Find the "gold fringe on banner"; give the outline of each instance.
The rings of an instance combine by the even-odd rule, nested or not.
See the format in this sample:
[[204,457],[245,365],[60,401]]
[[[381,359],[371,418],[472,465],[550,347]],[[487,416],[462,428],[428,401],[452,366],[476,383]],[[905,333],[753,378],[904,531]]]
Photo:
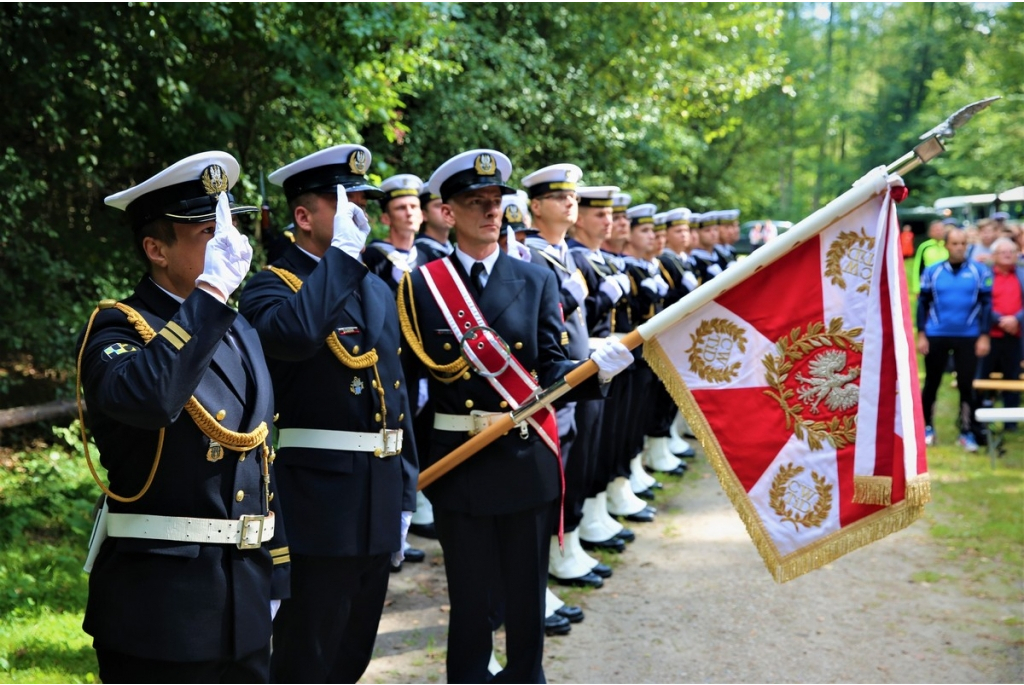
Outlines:
[[854,476],[854,486],[853,503],[887,506],[892,505],[892,478],[887,476]]
[[700,442],[725,492],[737,511],[766,567],[776,582],[783,583],[821,567],[852,551],[908,526],[921,516],[923,508],[906,501],[890,506],[784,557],[780,554],[746,492],[735,475],[706,419],[682,378],[657,340],[645,341],[643,348],[644,358],[662,381]]
[[927,472],[908,480],[906,490],[906,500],[908,504],[915,506],[922,506],[927,503],[931,502],[930,476]]

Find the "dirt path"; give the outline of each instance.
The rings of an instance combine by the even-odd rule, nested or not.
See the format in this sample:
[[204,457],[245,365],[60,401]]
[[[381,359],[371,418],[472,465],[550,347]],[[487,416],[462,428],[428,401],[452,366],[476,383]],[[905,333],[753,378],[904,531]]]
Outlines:
[[[977,586],[928,535],[926,521],[851,554],[825,568],[779,586],[766,571],[743,526],[707,465],[700,462],[668,499],[661,497],[655,524],[633,526],[638,538],[621,557],[604,557],[614,566],[614,575],[599,591],[555,591],[584,608],[587,617],[566,636],[547,639],[545,671],[550,682],[784,682],[973,683],[1024,682],[1024,607]],[[437,543],[421,544],[428,552],[428,564],[410,565],[394,576],[378,639],[377,654],[362,682],[444,682],[447,611],[446,583]],[[932,584],[918,580],[924,576],[939,579]]]

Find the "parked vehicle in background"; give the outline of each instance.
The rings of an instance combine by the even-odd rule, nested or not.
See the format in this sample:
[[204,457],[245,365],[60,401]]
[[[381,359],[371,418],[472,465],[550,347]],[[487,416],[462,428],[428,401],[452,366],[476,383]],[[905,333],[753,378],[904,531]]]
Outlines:
[[947,197],[938,199],[934,204],[935,211],[945,217],[953,218],[962,223],[976,224],[978,220],[990,216],[997,211],[1007,212],[1011,217],[1019,217],[1024,215],[1024,186],[1020,186],[998,193],[993,193]]
[[766,219],[760,219],[741,223],[739,240],[734,246],[738,254],[749,255],[752,251],[776,238],[783,233],[792,228],[793,223],[789,221]]

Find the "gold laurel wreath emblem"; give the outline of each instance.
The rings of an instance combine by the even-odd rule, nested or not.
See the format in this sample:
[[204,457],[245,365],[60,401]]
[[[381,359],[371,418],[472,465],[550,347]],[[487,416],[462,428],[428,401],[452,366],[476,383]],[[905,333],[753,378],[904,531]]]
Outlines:
[[[833,285],[845,289],[847,285],[843,277],[842,262],[843,256],[847,255],[852,247],[862,247],[868,251],[874,251],[875,238],[865,234],[862,226],[860,234],[842,231],[827,251],[826,260],[826,268],[823,274],[830,279]],[[871,289],[869,282],[862,282],[855,292],[867,292]]]
[[808,325],[805,333],[801,333],[800,326],[795,328],[775,344],[779,355],[768,355],[763,360],[767,382],[772,388],[763,392],[778,401],[786,417],[786,429],[792,429],[797,439],[805,440],[812,450],[821,450],[826,442],[837,449],[853,444],[856,438],[856,415],[835,416],[829,421],[814,421],[802,418],[803,406],[799,401],[789,404],[795,395],[794,390],[784,386],[795,363],[814,351],[833,348],[862,352],[863,345],[853,339],[863,331],[860,327],[843,331],[843,321],[840,316],[829,322],[827,331],[823,322],[815,322]]
[[788,508],[784,498],[787,484],[806,469],[802,466],[797,466],[791,463],[786,466],[781,466],[773,480],[769,495],[769,505],[782,521],[792,523],[797,531],[801,524],[807,528],[821,527],[832,507],[832,491],[833,487],[824,476],[820,476],[812,470],[811,475],[818,498],[812,510],[804,514],[798,514],[793,510]]
[[708,336],[714,333],[722,334],[732,338],[740,352],[745,352],[747,339],[743,328],[725,319],[719,318],[702,321],[694,333],[690,333],[691,345],[685,352],[688,356],[688,360],[692,369],[701,379],[713,383],[722,383],[727,382],[738,376],[738,371],[743,362],[735,362],[724,368],[718,368],[706,363],[702,357],[704,349],[702,344]]

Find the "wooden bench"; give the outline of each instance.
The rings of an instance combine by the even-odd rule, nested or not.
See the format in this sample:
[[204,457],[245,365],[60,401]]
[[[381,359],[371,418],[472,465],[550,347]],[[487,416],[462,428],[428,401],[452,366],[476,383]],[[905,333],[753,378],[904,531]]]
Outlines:
[[[990,460],[994,468],[996,454],[1002,454],[1002,435],[994,434],[989,425],[994,422],[1011,423],[1024,423],[1024,407],[1010,408],[993,408],[980,408],[975,411],[975,420],[983,425],[986,435]],[[983,379],[974,379],[973,388],[977,391],[1014,391],[1024,393],[1024,379],[1018,380],[991,377]]]

